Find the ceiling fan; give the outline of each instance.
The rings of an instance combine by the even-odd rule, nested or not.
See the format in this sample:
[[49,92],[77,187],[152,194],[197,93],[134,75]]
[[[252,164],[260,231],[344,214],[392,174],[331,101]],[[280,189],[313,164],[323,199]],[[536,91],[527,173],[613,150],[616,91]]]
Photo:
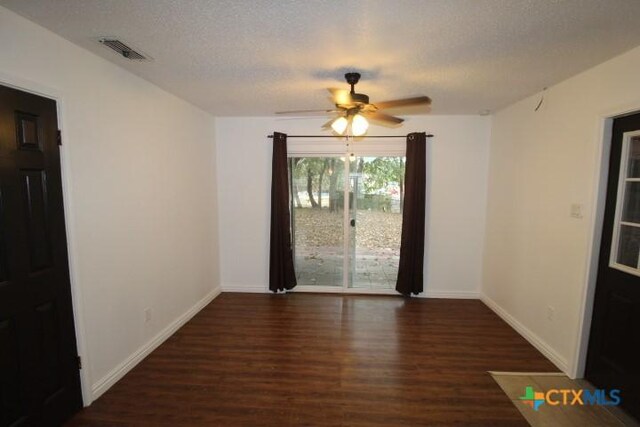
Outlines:
[[404,119],[380,112],[380,110],[393,108],[432,104],[429,96],[424,96],[379,102],[374,104],[370,103],[368,95],[355,92],[355,86],[361,78],[361,74],[356,72],[345,73],[346,82],[351,86],[350,90],[333,88],[328,89],[332,96],[332,100],[336,109],[283,111],[275,114],[330,114],[337,113],[339,117],[333,118],[322,126],[324,129],[331,127],[336,133],[343,135],[350,125],[352,136],[361,136],[368,130],[368,119],[378,122],[383,125],[391,126],[401,124]]

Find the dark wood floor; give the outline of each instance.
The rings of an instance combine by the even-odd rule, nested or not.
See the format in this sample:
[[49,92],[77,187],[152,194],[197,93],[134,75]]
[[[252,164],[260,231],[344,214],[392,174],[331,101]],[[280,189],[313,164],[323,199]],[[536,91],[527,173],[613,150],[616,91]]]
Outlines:
[[558,371],[551,363],[481,302],[477,300],[405,299],[401,297],[304,294],[274,295],[224,293],[217,298],[92,405],[78,414],[69,424],[73,426],[325,426],[527,425],[517,410],[486,371]]

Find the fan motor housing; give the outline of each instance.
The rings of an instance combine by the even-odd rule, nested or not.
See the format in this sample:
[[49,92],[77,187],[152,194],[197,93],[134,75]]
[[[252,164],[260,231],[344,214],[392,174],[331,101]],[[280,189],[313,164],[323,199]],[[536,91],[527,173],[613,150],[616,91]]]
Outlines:
[[361,74],[356,72],[345,73],[345,79],[351,87],[350,94],[352,103],[356,105],[369,104],[369,97],[364,94],[355,93],[354,87],[359,81],[361,77]]
[[352,86],[358,83],[361,77],[361,74],[356,72],[345,73],[345,80],[346,80],[348,84],[352,85]]

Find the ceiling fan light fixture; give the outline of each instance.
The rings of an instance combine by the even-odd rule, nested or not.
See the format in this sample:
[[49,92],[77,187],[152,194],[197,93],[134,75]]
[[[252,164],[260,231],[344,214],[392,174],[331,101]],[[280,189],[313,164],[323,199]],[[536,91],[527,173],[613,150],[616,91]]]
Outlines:
[[367,119],[363,115],[357,114],[353,116],[351,125],[353,136],[361,136],[365,134],[369,126]]
[[367,117],[376,123],[392,126],[396,126],[403,123],[404,119],[383,113],[379,110],[422,105],[431,105],[431,99],[427,96],[421,96],[371,103],[368,95],[356,92],[355,86],[359,81],[361,75],[356,72],[345,73],[345,78],[351,89],[328,88],[335,108],[320,110],[302,110],[275,112],[279,114],[337,113],[340,117],[332,119],[322,125],[322,130],[331,127],[334,133],[341,136],[348,132],[353,136],[362,136],[367,132],[369,125]]
[[344,133],[347,128],[348,124],[348,120],[344,117],[340,117],[338,118],[332,122],[331,126],[333,130],[337,133],[341,135],[344,134]]

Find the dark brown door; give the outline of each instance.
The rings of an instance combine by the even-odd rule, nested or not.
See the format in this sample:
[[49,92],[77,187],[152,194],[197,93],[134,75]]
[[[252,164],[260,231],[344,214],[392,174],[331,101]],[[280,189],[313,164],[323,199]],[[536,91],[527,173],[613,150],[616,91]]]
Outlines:
[[72,311],[62,195],[59,150],[57,139],[57,118],[55,101],[5,87],[0,85],[0,426],[48,426],[59,425],[81,407],[81,398],[73,315]]
[[600,388],[621,390],[622,406],[636,417],[640,419],[640,113],[614,120],[609,171],[599,266],[587,361],[586,378]]

